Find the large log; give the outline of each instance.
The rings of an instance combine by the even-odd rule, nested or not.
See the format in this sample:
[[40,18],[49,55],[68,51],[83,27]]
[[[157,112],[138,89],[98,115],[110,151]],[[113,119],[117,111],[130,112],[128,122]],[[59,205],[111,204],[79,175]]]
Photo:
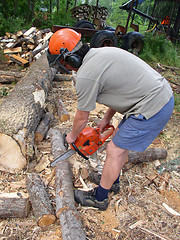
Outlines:
[[[23,81],[18,82],[13,89],[0,105],[0,132],[11,137],[20,147],[22,154],[25,158],[31,159],[34,154],[34,150],[33,146],[34,142],[34,133],[38,125],[44,114],[44,107],[46,98],[52,82],[57,71],[53,68],[49,68],[49,65],[47,61],[46,54],[44,54],[39,60],[35,62],[30,66],[29,70],[22,80]],[[0,147],[3,151],[4,146],[4,142],[0,142]],[[6,154],[7,164],[8,162],[8,153],[4,151],[4,157]],[[0,166],[2,163],[0,157]],[[11,166],[7,165],[7,169]],[[3,167],[6,169],[6,166]]]
[[57,218],[59,218],[61,226],[63,240],[72,240],[76,239],[81,240],[85,240],[86,238],[82,225],[80,218],[75,206],[73,187],[71,170],[70,168],[70,164],[67,160],[65,161],[59,162],[56,167],[56,214]]
[[31,173],[27,175],[27,188],[32,206],[34,215],[35,215],[37,222],[38,226],[43,227],[48,226],[54,223],[56,219],[49,197],[46,191],[44,183],[38,174],[34,173]]
[[0,193],[0,218],[7,218],[11,217],[16,218],[14,217],[21,218],[27,217],[30,209],[29,197],[28,194],[20,193]]
[[[72,175],[69,162],[67,161],[63,161],[58,163],[55,169],[56,175],[56,215],[60,220],[62,231],[63,240],[72,240],[76,239],[80,240],[84,240],[86,239],[80,219],[78,215],[78,213],[75,207],[73,188]],[[61,133],[59,129],[50,129],[48,134],[51,137],[52,153],[54,160],[66,150],[63,143],[63,138]]]

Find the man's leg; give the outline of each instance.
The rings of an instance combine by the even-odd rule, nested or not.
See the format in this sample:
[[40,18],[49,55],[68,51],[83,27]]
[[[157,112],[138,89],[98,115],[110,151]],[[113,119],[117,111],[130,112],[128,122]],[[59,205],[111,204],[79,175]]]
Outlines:
[[100,183],[101,187],[102,187],[106,189],[110,189],[113,183],[115,182],[119,175],[121,170],[124,165],[128,160],[128,150],[122,149],[118,147],[111,141],[107,146],[106,159],[103,169],[102,175]]
[[84,206],[88,206],[95,207],[101,210],[106,210],[108,206],[108,193],[110,189],[113,184],[117,179],[123,166],[128,160],[128,150],[122,149],[118,147],[111,141],[108,145],[107,148],[106,159],[101,178],[100,184],[98,187],[91,191],[86,192],[78,190],[75,190],[75,198],[76,202],[77,202]]

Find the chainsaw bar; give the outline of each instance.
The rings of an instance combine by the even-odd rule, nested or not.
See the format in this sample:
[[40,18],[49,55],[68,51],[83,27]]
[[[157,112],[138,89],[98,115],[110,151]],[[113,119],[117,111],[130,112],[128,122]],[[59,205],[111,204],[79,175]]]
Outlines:
[[56,159],[50,164],[52,166],[50,167],[55,167],[59,161],[65,160],[72,156],[72,155],[76,153],[77,152],[73,149],[71,149],[67,151],[66,152]]

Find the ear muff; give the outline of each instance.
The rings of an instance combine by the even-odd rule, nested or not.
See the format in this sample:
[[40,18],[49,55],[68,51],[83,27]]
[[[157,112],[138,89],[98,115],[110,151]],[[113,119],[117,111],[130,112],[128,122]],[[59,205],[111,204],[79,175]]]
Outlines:
[[75,54],[71,54],[67,56],[65,60],[67,64],[71,66],[71,67],[76,69],[80,67],[82,63],[82,61],[81,57]]

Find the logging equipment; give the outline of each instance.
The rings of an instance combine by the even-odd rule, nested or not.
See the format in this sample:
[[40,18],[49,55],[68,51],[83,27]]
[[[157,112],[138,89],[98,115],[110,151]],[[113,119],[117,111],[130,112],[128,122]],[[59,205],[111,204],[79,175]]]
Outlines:
[[77,31],[68,28],[64,28],[57,31],[53,34],[49,42],[49,48],[47,54],[48,61],[51,67],[55,65],[57,65],[67,73],[67,72],[69,68],[67,65],[71,66],[71,67],[76,69],[80,67],[82,63],[82,61],[81,57],[74,53],[82,47],[81,36],[81,34],[76,32]]
[[[100,129],[98,128],[87,127],[83,129],[81,133],[78,136],[76,140],[76,141],[71,144],[71,149],[67,151],[51,163],[51,166],[54,167],[60,161],[65,160],[77,152],[78,154],[87,160],[89,160],[88,159],[87,155],[91,155],[99,149],[99,147],[103,145],[103,144],[106,140],[108,138],[112,135],[114,130],[114,126],[112,125],[108,125],[101,134],[100,131]],[[68,149],[68,145],[65,139],[66,135],[64,135],[64,144],[66,148],[67,149]]]

